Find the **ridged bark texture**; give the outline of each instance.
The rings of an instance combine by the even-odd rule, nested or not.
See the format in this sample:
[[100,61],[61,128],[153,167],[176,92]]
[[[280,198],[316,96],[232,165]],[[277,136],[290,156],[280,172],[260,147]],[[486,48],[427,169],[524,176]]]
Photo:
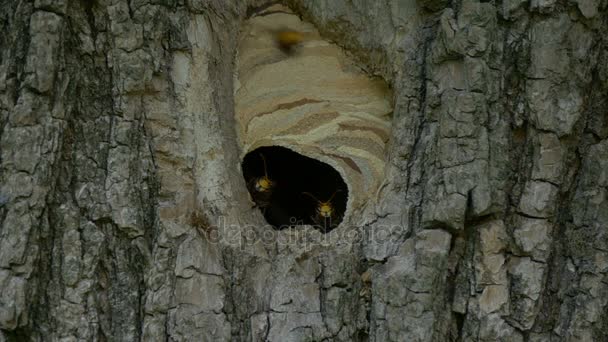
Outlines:
[[233,0],[0,0],[0,341],[262,341],[608,341],[608,2],[604,0],[452,0],[290,0],[285,3],[317,27],[323,36],[343,47],[371,74],[383,77],[393,87],[394,111],[382,191],[372,196],[354,226],[337,228],[327,236],[308,228],[276,232],[264,225],[263,216],[251,205],[241,173],[234,117],[233,82],[240,23],[265,2]]

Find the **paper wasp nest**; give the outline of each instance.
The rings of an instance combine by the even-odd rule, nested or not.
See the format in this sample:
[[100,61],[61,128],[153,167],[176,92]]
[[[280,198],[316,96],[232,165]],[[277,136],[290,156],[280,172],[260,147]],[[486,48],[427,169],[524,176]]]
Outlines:
[[[254,15],[243,24],[239,45],[235,86],[236,116],[237,128],[244,158],[246,154],[263,146],[282,146],[303,155],[328,164],[338,171],[348,187],[348,200],[344,217],[348,217],[374,196],[384,176],[385,150],[389,135],[391,113],[391,94],[383,80],[368,76],[355,66],[340,47],[323,39],[313,25],[302,21],[286,7],[275,5]],[[285,28],[299,33],[302,41],[293,51],[285,51],[277,41],[278,33]]]

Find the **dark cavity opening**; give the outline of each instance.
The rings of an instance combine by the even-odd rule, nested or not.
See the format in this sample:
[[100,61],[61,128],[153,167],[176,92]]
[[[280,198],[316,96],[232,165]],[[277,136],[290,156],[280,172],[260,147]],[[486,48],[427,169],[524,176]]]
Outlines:
[[323,232],[328,232],[340,224],[343,218],[348,197],[348,189],[340,174],[331,166],[322,162],[302,155],[284,147],[272,146],[262,147],[248,153],[244,158],[242,165],[242,171],[250,194],[257,207],[261,210],[267,222],[276,229],[282,229],[299,225],[311,225]]

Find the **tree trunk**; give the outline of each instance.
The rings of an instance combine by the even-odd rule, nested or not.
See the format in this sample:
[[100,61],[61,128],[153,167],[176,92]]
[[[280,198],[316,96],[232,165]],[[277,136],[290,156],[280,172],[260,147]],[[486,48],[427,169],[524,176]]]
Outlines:
[[0,0],[0,341],[136,341],[186,340],[275,341],[608,341],[608,13],[606,0],[538,1],[413,0],[409,1],[289,0],[286,4],[318,28],[322,35],[344,48],[371,74],[383,77],[392,87],[394,108],[383,186],[354,220],[354,226],[341,226],[326,235],[306,228],[274,232],[251,204],[240,168],[240,153],[235,126],[233,86],[239,30],[244,20],[264,1],[213,0]]

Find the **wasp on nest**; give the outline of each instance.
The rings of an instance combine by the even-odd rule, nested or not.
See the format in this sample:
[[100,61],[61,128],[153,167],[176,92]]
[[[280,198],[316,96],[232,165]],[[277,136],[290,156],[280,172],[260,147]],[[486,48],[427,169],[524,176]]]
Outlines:
[[317,202],[314,214],[310,217],[313,222],[320,228],[325,232],[335,227],[339,222],[343,214],[334,204],[332,201],[337,193],[342,191],[339,189],[333,193],[327,201],[322,201],[310,193],[308,192],[303,192],[302,194],[306,195],[313,199]]
[[263,163],[264,175],[257,177],[252,178],[247,185],[249,191],[256,206],[262,209],[264,213],[266,209],[270,204],[274,188],[276,184],[268,175],[266,160],[263,154],[259,154]]

